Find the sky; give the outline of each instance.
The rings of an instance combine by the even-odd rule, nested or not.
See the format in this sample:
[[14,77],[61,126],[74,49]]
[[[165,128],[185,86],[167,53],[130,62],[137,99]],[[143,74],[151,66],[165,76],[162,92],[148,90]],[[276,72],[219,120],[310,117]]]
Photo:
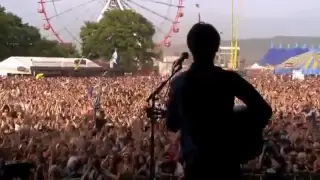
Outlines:
[[[320,18],[320,0],[269,0],[265,1],[257,0],[236,0],[236,8],[239,7],[240,11],[235,10],[235,14],[241,14],[235,18],[239,21],[238,30],[239,38],[265,38],[279,35],[294,36],[319,36],[320,28],[320,24],[316,23]],[[96,19],[104,4],[104,0],[56,0],[55,5],[58,14],[56,16],[52,0],[46,0],[45,6],[49,17],[51,17],[51,23],[65,41],[70,42],[75,42],[79,40],[78,35],[81,27],[84,21]],[[223,32],[222,38],[226,39],[230,39],[231,35],[231,0],[183,0],[184,8],[183,7],[184,15],[179,24],[180,32],[172,35],[172,44],[184,43],[186,35],[191,26],[197,22],[198,12],[200,12],[201,20],[215,25],[219,31]],[[156,27],[157,34],[154,39],[158,41],[164,37],[165,33],[169,30],[171,23],[168,19],[172,20],[176,13],[177,9],[164,4],[177,4],[179,0],[126,0],[127,3],[131,3],[131,7],[136,11],[140,13],[150,20]],[[54,39],[54,36],[49,32],[43,29],[44,20],[42,14],[38,13],[39,4],[37,0],[0,0],[0,5],[5,7],[9,11],[14,13],[21,17],[23,21],[35,26],[39,27],[43,36]],[[199,3],[199,9],[194,5]],[[163,3],[154,3],[155,1]]]

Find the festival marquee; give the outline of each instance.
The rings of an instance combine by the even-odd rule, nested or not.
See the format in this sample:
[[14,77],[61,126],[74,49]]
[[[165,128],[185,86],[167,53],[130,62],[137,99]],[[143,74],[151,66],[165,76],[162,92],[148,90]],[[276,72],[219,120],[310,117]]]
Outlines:
[[274,69],[274,73],[277,74],[292,74],[293,70],[297,70],[302,72],[302,74],[309,75],[316,75],[320,74],[320,50],[313,50],[306,53],[290,58],[286,61],[283,63],[279,65]]
[[267,52],[258,62],[259,65],[262,66],[275,66],[280,64],[284,62],[288,59],[307,52],[310,50],[307,48],[302,47],[288,48],[283,48],[281,47],[277,48],[271,47]]

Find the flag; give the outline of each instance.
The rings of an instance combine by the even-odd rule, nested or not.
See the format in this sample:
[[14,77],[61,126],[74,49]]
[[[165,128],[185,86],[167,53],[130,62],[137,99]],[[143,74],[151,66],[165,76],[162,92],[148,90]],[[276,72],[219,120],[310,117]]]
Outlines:
[[80,70],[79,69],[80,65],[80,61],[82,60],[79,59],[77,60],[75,60],[74,63],[74,71]]
[[75,64],[74,69],[76,72],[79,68],[79,64]]
[[114,52],[112,55],[110,62],[110,68],[113,68],[115,63],[116,65],[117,63],[118,56],[116,48]]
[[43,73],[39,73],[35,76],[36,80],[42,79],[44,76],[44,74]]

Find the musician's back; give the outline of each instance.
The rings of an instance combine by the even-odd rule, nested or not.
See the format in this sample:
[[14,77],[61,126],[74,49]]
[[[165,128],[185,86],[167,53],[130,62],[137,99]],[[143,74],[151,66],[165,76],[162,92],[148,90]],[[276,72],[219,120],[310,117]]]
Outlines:
[[[236,88],[232,82],[236,80],[234,73],[223,70],[217,67],[213,67],[203,68],[193,65],[189,71],[186,74],[181,91],[183,117],[182,120],[189,124],[192,128],[189,133],[193,134],[194,142],[198,149],[209,150],[209,149],[203,140],[206,137],[214,138],[219,136],[222,141],[221,134],[230,139],[236,137],[231,134],[236,132],[232,129],[236,127],[232,118],[233,116],[233,111],[235,95],[234,90]],[[216,143],[220,139],[215,139]]]
[[[179,76],[172,82],[176,89],[171,91],[176,93],[177,98],[180,105],[178,109],[180,117],[182,138],[182,147],[185,159],[188,164],[192,165],[192,169],[199,167],[199,171],[204,173],[208,172],[216,174],[220,173],[222,169],[227,169],[232,172],[231,167],[233,166],[236,171],[239,167],[239,163],[235,162],[238,154],[236,153],[237,145],[237,127],[235,119],[232,118],[234,103],[234,87],[231,86],[232,76],[236,76],[233,72],[229,72],[216,67],[198,67],[195,63],[190,69]],[[212,163],[219,166],[206,166]]]
[[[181,142],[183,155],[187,165],[187,179],[199,179],[213,175],[226,176],[234,179],[239,169],[239,161],[243,159],[238,151],[242,145],[240,137],[242,119],[236,119],[236,114],[234,111],[234,99],[237,97],[244,101],[248,108],[252,110],[253,116],[258,114],[268,119],[271,114],[271,109],[256,90],[245,80],[236,73],[231,71],[227,71],[213,65],[213,60],[220,44],[220,35],[212,25],[199,23],[194,26],[190,31],[188,35],[188,46],[193,55],[194,61],[189,70],[181,74],[173,80],[170,89],[168,108],[167,127],[172,131],[176,131],[181,130]],[[229,174],[221,174],[224,170],[228,170]]]

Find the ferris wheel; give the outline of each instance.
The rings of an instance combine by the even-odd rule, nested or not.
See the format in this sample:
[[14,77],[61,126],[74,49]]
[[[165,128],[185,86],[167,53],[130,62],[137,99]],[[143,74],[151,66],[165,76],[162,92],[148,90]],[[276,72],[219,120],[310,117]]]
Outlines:
[[98,22],[103,18],[104,12],[114,9],[124,10],[129,9],[137,12],[141,14],[151,22],[152,22],[156,31],[154,39],[157,45],[169,47],[171,46],[172,38],[175,33],[179,33],[180,29],[179,24],[184,16],[184,0],[39,0],[39,4],[38,13],[43,16],[43,25],[42,30],[44,30],[48,36],[52,37],[61,43],[80,43],[79,38],[80,29],[85,21],[94,21]]

